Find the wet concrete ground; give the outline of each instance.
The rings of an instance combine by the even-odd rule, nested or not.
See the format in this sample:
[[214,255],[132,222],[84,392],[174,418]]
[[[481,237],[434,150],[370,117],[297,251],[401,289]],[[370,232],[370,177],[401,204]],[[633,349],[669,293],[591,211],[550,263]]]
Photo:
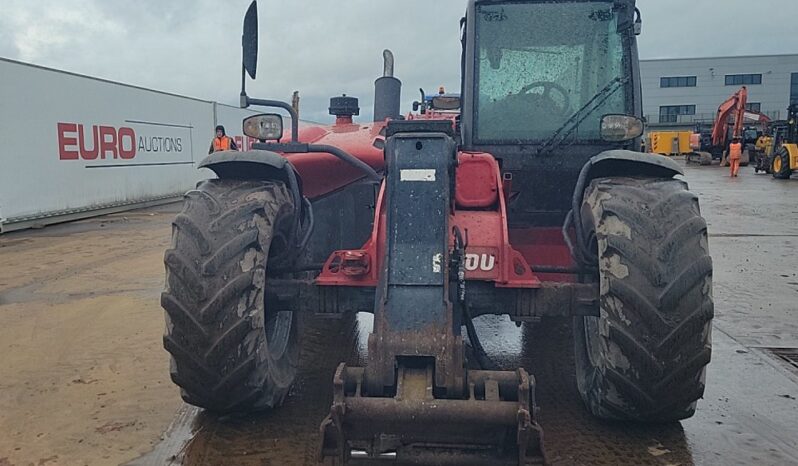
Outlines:
[[164,321],[158,298],[163,285],[163,251],[169,243],[170,224],[178,206],[108,216],[86,221],[0,236],[0,465],[109,465],[128,461],[152,449],[182,403],[168,376],[168,361],[160,343]]
[[[362,361],[370,315],[333,321],[309,321],[301,374],[284,407],[271,413],[243,418],[218,418],[178,403],[177,390],[168,383],[165,352],[160,349],[161,318],[157,302],[163,273],[159,257],[168,238],[169,209],[157,209],[111,218],[112,222],[100,227],[101,219],[0,237],[0,349],[4,354],[0,374],[0,466],[36,464],[146,464],[222,465],[284,465],[315,464],[318,426],[330,406],[332,373],[338,361]],[[798,181],[779,182],[745,168],[741,179],[729,179],[724,168],[688,168],[687,180],[702,199],[702,209],[709,222],[715,273],[716,312],[713,355],[707,377],[707,392],[692,420],[660,426],[597,422],[584,410],[575,387],[570,322],[558,319],[520,328],[503,318],[480,317],[477,329],[490,355],[506,370],[522,365],[536,376],[549,459],[556,465],[657,465],[798,464],[798,368],[771,353],[770,348],[798,348],[798,261],[795,257],[798,235],[798,206],[791,203],[798,193]],[[111,405],[98,400],[98,391],[117,385]],[[50,344],[60,354],[56,359],[37,355]],[[84,299],[112,300],[101,306],[85,305]],[[63,315],[69,315],[76,323],[64,326]],[[40,268],[36,258],[49,258]],[[116,372],[96,369],[112,365]],[[83,380],[71,374],[89,374]]]

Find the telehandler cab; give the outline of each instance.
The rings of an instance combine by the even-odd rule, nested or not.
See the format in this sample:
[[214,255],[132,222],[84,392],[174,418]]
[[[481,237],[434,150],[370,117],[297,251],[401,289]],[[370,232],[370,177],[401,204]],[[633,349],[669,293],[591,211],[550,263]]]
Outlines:
[[[504,371],[478,369],[465,357],[465,338],[479,346],[472,319],[483,314],[503,314],[520,323],[551,317],[573,318],[578,387],[589,410],[600,418],[665,423],[690,417],[703,393],[713,313],[712,270],[706,228],[696,197],[678,177],[682,169],[668,158],[639,153],[642,132],[640,76],[636,40],[642,25],[634,0],[591,0],[523,1],[469,0],[462,26],[461,113],[400,114],[401,82],[393,76],[393,56],[386,52],[384,76],[377,79],[373,123],[352,122],[359,110],[356,98],[334,97],[329,108],[337,123],[328,127],[300,127],[294,109],[287,103],[248,97],[242,80],[241,105],[282,108],[293,118],[286,134],[279,114],[256,115],[244,121],[244,133],[261,141],[252,151],[214,153],[199,165],[217,174],[186,195],[185,207],[175,220],[172,245],[165,255],[167,278],[162,300],[167,322],[164,344],[172,356],[171,374],[187,402],[218,413],[276,408],[286,396],[296,374],[301,332],[297,316],[369,312],[375,314],[365,367],[338,366],[333,382],[334,402],[321,427],[320,459],[341,464],[364,459],[426,464],[532,464],[546,462],[533,377],[522,368]],[[254,1],[245,15],[243,41],[244,70],[254,80],[257,66],[257,8]]]

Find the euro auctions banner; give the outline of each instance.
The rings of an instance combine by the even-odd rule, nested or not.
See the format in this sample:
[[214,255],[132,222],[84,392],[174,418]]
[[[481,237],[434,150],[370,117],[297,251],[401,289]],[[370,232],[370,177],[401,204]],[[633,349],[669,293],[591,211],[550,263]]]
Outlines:
[[[92,168],[131,166],[153,166],[193,164],[195,152],[193,132],[193,126],[174,123],[165,123],[148,121],[124,120],[125,126],[116,127],[108,125],[68,122],[57,122],[58,151],[60,160],[90,161],[96,162],[85,167]],[[217,118],[233,123],[226,127],[227,134],[233,138],[239,150],[248,150],[257,140],[240,135],[243,118],[252,112],[232,107],[216,104]],[[196,149],[202,155],[202,151],[209,149],[215,131],[201,139]]]
[[155,166],[183,164],[193,164],[193,154],[192,127],[185,125],[126,120],[126,126],[118,127],[106,125],[61,122],[57,123],[58,151],[60,160],[90,161],[95,162],[86,168],[94,168],[129,166]]
[[207,155],[217,121],[225,126],[241,148],[249,147],[252,142],[241,135],[241,120],[255,112],[201,100],[144,89],[7,60],[0,59],[0,134],[5,149],[0,154],[0,231],[12,229],[14,225],[41,219],[42,224],[60,216],[118,206],[125,206],[178,197],[195,186],[196,181],[214,176],[208,170],[197,170],[197,164]]

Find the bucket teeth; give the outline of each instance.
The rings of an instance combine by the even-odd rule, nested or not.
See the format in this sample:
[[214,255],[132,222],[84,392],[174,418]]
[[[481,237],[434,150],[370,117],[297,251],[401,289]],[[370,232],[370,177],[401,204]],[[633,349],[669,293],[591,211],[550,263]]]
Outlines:
[[534,397],[534,380],[522,368],[514,372],[490,371],[468,371],[469,389],[467,399],[434,398],[431,368],[399,368],[395,393],[378,397],[363,393],[364,370],[340,364],[334,376],[334,399],[330,413],[321,424],[320,461],[332,457],[342,464],[364,460],[391,460],[401,464],[431,464],[436,465],[495,464],[518,465],[545,464],[542,430],[536,421],[538,411]]

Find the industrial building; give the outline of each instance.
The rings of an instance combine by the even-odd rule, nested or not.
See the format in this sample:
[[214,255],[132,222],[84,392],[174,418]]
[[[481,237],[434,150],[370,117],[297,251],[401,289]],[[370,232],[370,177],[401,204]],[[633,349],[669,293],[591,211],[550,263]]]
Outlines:
[[747,86],[749,93],[748,109],[766,114],[773,120],[786,118],[786,108],[791,103],[798,103],[798,54],[786,55],[774,55],[641,60],[641,77],[643,92],[643,112],[650,126],[690,126],[697,121],[712,121],[719,106],[742,86]]

